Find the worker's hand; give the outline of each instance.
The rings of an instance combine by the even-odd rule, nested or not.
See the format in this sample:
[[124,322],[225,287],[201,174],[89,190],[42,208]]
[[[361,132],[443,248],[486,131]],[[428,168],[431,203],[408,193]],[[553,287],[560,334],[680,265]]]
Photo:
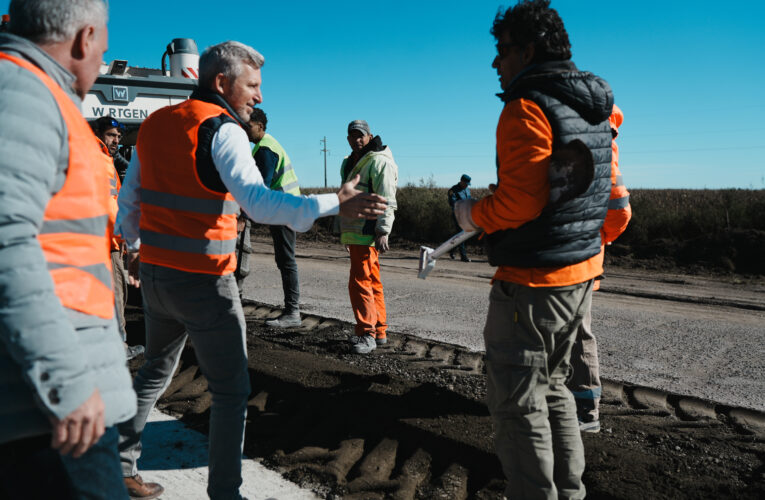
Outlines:
[[489,190],[491,194],[494,194],[497,188],[497,184],[491,183],[490,183],[488,187]]
[[375,238],[375,247],[379,253],[386,253],[389,249],[388,238],[388,234],[378,234]]
[[105,432],[104,415],[104,404],[97,389],[94,390],[90,397],[77,408],[61,420],[51,416],[52,432],[51,448],[58,449],[61,454],[65,455],[71,452],[73,458],[78,458],[88,450],[92,445],[96,443]]
[[337,194],[340,201],[340,214],[345,217],[354,218],[376,219],[378,215],[383,214],[387,204],[386,199],[376,194],[364,193],[354,188],[360,180],[360,175],[356,175],[352,180],[342,185]]
[[347,245],[344,245],[345,250],[350,256],[350,246],[346,244]]
[[465,231],[470,232],[481,230],[474,222],[472,218],[471,212],[473,205],[478,201],[473,199],[465,199],[457,202],[454,207],[454,214],[460,227]]
[[140,265],[139,252],[130,251],[128,254],[127,264],[128,278],[128,283],[134,287],[139,288],[140,286],[139,269]]

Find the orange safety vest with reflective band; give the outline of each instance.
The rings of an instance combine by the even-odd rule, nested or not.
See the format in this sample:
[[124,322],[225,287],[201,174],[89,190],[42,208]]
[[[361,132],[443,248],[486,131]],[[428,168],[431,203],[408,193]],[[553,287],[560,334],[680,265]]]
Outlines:
[[110,251],[118,251],[121,245],[122,239],[114,234],[114,226],[116,221],[116,217],[118,209],[118,194],[121,187],[121,183],[118,175],[113,163],[113,160],[106,145],[101,140],[97,138],[98,144],[103,154],[105,155],[104,166],[110,185],[109,216],[107,229],[109,240],[109,247]]
[[191,99],[179,104],[163,108],[151,114],[140,128],[136,147],[141,165],[140,261],[190,272],[220,275],[232,273],[236,268],[235,252],[237,236],[237,218],[239,206],[230,193],[214,191],[204,186],[196,169],[199,146],[199,128],[206,120],[229,113],[221,106],[195,99]]
[[61,189],[51,197],[44,213],[43,222],[38,238],[54,283],[55,292],[64,307],[109,320],[114,316],[114,299],[107,236],[109,185],[105,169],[101,168],[104,157],[97,145],[97,139],[78,108],[65,91],[40,69],[27,61],[0,52],[0,58],[14,63],[36,75],[46,86],[54,97],[66,125],[68,134],[69,155],[65,181]]

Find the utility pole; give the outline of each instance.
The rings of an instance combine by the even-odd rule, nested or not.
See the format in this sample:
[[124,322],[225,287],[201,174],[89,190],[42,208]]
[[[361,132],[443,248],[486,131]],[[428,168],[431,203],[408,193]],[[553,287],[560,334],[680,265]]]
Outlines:
[[323,144],[323,148],[319,151],[324,153],[324,186],[326,189],[327,185],[327,154],[329,151],[326,146],[327,146],[326,141],[326,136],[324,136],[322,141],[321,141]]

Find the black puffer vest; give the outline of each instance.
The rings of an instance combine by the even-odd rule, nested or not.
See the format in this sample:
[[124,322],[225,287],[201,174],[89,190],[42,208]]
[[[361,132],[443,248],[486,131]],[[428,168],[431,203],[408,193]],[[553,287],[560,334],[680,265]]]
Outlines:
[[[599,254],[601,245],[600,230],[606,215],[611,185],[611,133],[608,120],[613,106],[613,95],[609,86],[605,81],[590,73],[578,71],[571,61],[557,61],[540,64],[519,77],[501,97],[505,103],[522,98],[532,100],[542,109],[552,128],[554,149],[579,138],[592,152],[595,167],[593,180],[586,192],[580,196],[555,207],[549,206],[535,219],[515,229],[502,230],[489,234],[486,239],[490,264],[523,268],[544,267],[559,267],[578,263]],[[499,182],[513,182],[510,178]]]

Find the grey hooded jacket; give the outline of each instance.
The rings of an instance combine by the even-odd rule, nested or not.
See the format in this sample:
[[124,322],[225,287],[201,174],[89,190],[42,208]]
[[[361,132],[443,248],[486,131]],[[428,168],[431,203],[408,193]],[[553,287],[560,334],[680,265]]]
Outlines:
[[[0,60],[0,227],[0,443],[51,432],[49,417],[63,418],[82,404],[97,387],[105,406],[105,425],[110,426],[128,419],[135,413],[136,400],[126,362],[124,349],[114,319],[106,320],[64,308],[57,298],[41,247],[37,238],[49,200],[62,187],[65,180],[69,149],[65,122],[52,95],[45,85],[32,73],[7,60]],[[66,91],[78,106],[82,104],[72,89],[75,77],[30,41],[5,33],[0,35],[0,52],[27,60],[38,66]]]

